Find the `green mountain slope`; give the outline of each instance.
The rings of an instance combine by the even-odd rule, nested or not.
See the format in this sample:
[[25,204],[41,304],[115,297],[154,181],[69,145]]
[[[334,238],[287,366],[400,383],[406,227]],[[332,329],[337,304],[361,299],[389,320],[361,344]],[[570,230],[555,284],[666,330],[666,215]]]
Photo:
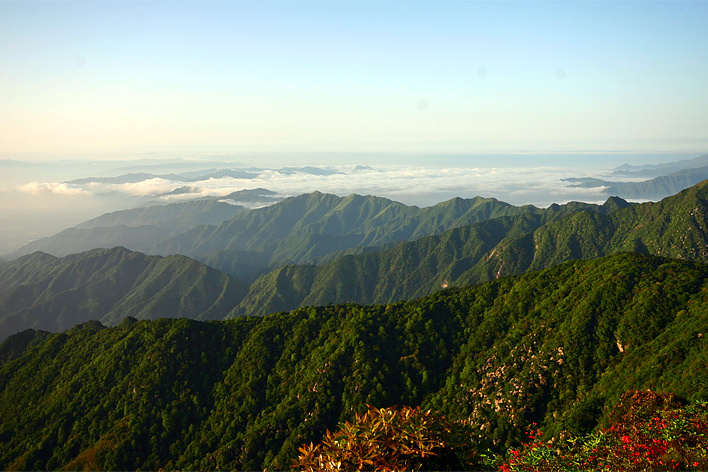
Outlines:
[[502,217],[447,231],[441,235],[424,238],[379,252],[360,255],[343,256],[320,266],[286,266],[262,276],[251,285],[248,294],[231,315],[260,315],[287,310],[306,305],[321,305],[333,302],[384,303],[426,295],[440,289],[447,281],[457,279],[461,270],[473,265],[487,252],[509,235],[524,234],[539,227],[544,220],[540,215],[524,215],[516,217]]
[[708,261],[708,180],[657,203],[650,202],[634,206],[605,215],[582,212],[554,222],[497,248],[476,267],[471,269],[460,277],[460,283],[469,283],[546,267],[568,260],[598,257],[620,251],[628,251],[652,254],[675,258]]
[[[199,227],[157,243],[152,252],[159,254],[184,254],[231,274],[245,279],[259,275],[269,267],[279,267],[286,263],[313,263],[334,253],[357,247],[369,247],[400,241],[407,241],[441,233],[446,230],[497,217],[521,214],[543,214],[548,211],[531,206],[516,207],[496,200],[478,197],[470,199],[457,198],[426,208],[404,205],[381,197],[353,195],[343,197],[316,192],[286,199],[278,204],[239,215],[215,227]],[[253,272],[248,272],[231,257],[259,262],[260,266],[253,264]],[[591,208],[596,206],[578,203],[559,207],[561,211],[575,211],[581,208]]]
[[222,319],[244,295],[246,287],[237,280],[184,256],[148,256],[119,247],[111,249],[98,249],[62,258],[57,258],[40,252],[0,265],[0,339],[18,331],[29,328],[57,331],[65,330],[79,323],[95,319],[107,324],[115,324],[127,316],[150,319],[165,317],[187,317],[197,319]]
[[[349,302],[368,303],[385,303],[427,295],[449,284],[459,283],[463,278],[467,284],[494,279],[497,273],[488,274],[479,271],[482,275],[473,280],[471,269],[489,265],[489,259],[501,248],[521,241],[534,231],[554,222],[562,227],[568,215],[591,215],[598,218],[631,206],[621,199],[611,198],[602,206],[573,203],[565,205],[553,205],[544,211],[530,206],[517,208],[516,216],[495,218],[447,231],[440,235],[423,238],[376,252],[344,256],[318,266],[286,266],[272,271],[260,277],[252,284],[248,294],[230,315],[262,315],[276,311],[293,309],[299,306]],[[507,263],[506,273],[521,273],[528,269],[514,271]],[[554,263],[571,258],[559,258]],[[519,250],[527,248],[521,244]]]
[[633,254],[621,254],[595,260],[568,262],[546,270],[498,280],[472,287],[443,290],[420,300],[384,306],[343,305],[308,308],[263,317],[214,322],[188,320],[126,321],[108,330],[95,323],[79,326],[64,334],[21,333],[0,345],[0,355],[13,347],[13,354],[0,363],[0,468],[7,470],[89,469],[98,470],[174,469],[235,470],[287,469],[302,442],[319,441],[325,430],[366,410],[366,406],[417,405],[439,409],[453,419],[470,419],[498,449],[518,443],[529,423],[535,421],[547,431],[587,432],[602,418],[603,407],[613,405],[627,388],[671,391],[694,400],[708,400],[708,346],[703,338],[708,321],[708,265]]

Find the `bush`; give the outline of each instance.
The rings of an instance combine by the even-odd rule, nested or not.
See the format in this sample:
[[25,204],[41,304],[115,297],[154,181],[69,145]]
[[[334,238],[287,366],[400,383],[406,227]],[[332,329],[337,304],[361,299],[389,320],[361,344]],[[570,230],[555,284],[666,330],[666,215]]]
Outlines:
[[420,407],[382,408],[369,407],[364,415],[357,415],[354,423],[346,422],[336,434],[328,431],[322,443],[305,445],[300,448],[300,455],[292,467],[307,471],[354,470],[396,471],[401,470],[458,470],[479,469],[477,443],[474,439],[474,429],[467,423],[449,421],[444,417],[429,410],[423,412]]
[[529,441],[516,450],[510,450],[505,461],[500,467],[503,472],[521,471],[609,470],[622,471],[697,470],[708,470],[708,406],[704,404],[687,405],[685,400],[673,394],[659,394],[649,391],[631,391],[624,394],[610,416],[613,422],[610,427],[579,438],[572,438],[565,444],[559,446],[543,440],[541,431],[537,429],[529,433]]

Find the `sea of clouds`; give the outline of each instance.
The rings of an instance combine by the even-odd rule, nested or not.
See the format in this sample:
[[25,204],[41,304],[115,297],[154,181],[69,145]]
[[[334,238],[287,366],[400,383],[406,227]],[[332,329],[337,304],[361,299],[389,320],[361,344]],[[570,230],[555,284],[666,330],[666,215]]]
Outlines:
[[[286,197],[317,191],[344,196],[353,194],[381,196],[410,205],[429,206],[455,197],[470,198],[478,196],[495,198],[516,205],[531,204],[542,207],[574,200],[601,204],[606,198],[602,188],[585,189],[574,187],[563,179],[571,177],[604,177],[607,173],[601,169],[594,172],[574,166],[439,167],[420,165],[383,165],[375,166],[331,165],[318,167],[327,171],[326,175],[303,171],[268,169],[255,170],[249,178],[222,177],[193,180],[154,177],[131,183],[107,183],[99,177],[86,179],[86,169],[64,167],[56,175],[65,179],[52,181],[52,169],[43,168],[42,179],[34,179],[31,172],[18,176],[11,182],[0,182],[0,254],[7,253],[34,239],[50,235],[104,213],[150,204],[171,203],[200,198],[220,198],[239,190],[264,188]],[[114,170],[95,174],[104,177],[115,177],[127,172]],[[79,183],[71,183],[77,177],[84,179]],[[250,205],[255,208],[264,204],[259,202]],[[163,170],[155,175],[165,175],[169,173]]]
[[[352,193],[386,197],[408,204],[427,206],[455,197],[469,198],[474,196],[493,197],[516,205],[531,204],[542,206],[576,200],[597,202],[606,199],[602,188],[582,189],[574,187],[562,179],[579,176],[575,169],[556,167],[480,168],[439,168],[396,165],[371,168],[354,168],[350,166],[328,166],[326,170],[335,171],[328,175],[317,175],[306,172],[282,172],[275,169],[264,169],[252,178],[210,178],[188,182],[157,177],[130,183],[108,183],[95,181],[79,184],[60,182],[31,182],[14,187],[17,192],[33,195],[44,193],[81,196],[120,195],[146,198],[167,203],[205,197],[221,197],[238,190],[265,188],[287,197],[317,191],[345,196]],[[176,190],[187,186],[189,191],[169,195]]]

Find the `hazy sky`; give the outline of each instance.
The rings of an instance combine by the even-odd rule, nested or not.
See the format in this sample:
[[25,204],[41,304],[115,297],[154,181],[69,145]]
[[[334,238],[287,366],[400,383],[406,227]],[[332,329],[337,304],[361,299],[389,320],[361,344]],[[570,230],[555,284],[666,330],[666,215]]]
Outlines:
[[708,145],[708,2],[599,2],[496,2],[435,0],[426,2],[332,1],[302,2],[194,1],[0,2],[0,157],[20,158],[33,155],[120,155],[134,152],[357,151],[450,152],[616,150],[704,153]]

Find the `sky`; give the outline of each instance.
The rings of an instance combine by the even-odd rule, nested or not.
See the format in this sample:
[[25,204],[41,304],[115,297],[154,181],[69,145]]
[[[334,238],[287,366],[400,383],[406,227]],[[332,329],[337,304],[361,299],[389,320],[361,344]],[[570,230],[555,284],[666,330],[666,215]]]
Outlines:
[[355,1],[218,1],[80,2],[0,1],[0,158],[24,159],[99,158],[200,153],[285,152],[511,153],[599,152],[704,153],[708,146],[708,2],[530,1]]

